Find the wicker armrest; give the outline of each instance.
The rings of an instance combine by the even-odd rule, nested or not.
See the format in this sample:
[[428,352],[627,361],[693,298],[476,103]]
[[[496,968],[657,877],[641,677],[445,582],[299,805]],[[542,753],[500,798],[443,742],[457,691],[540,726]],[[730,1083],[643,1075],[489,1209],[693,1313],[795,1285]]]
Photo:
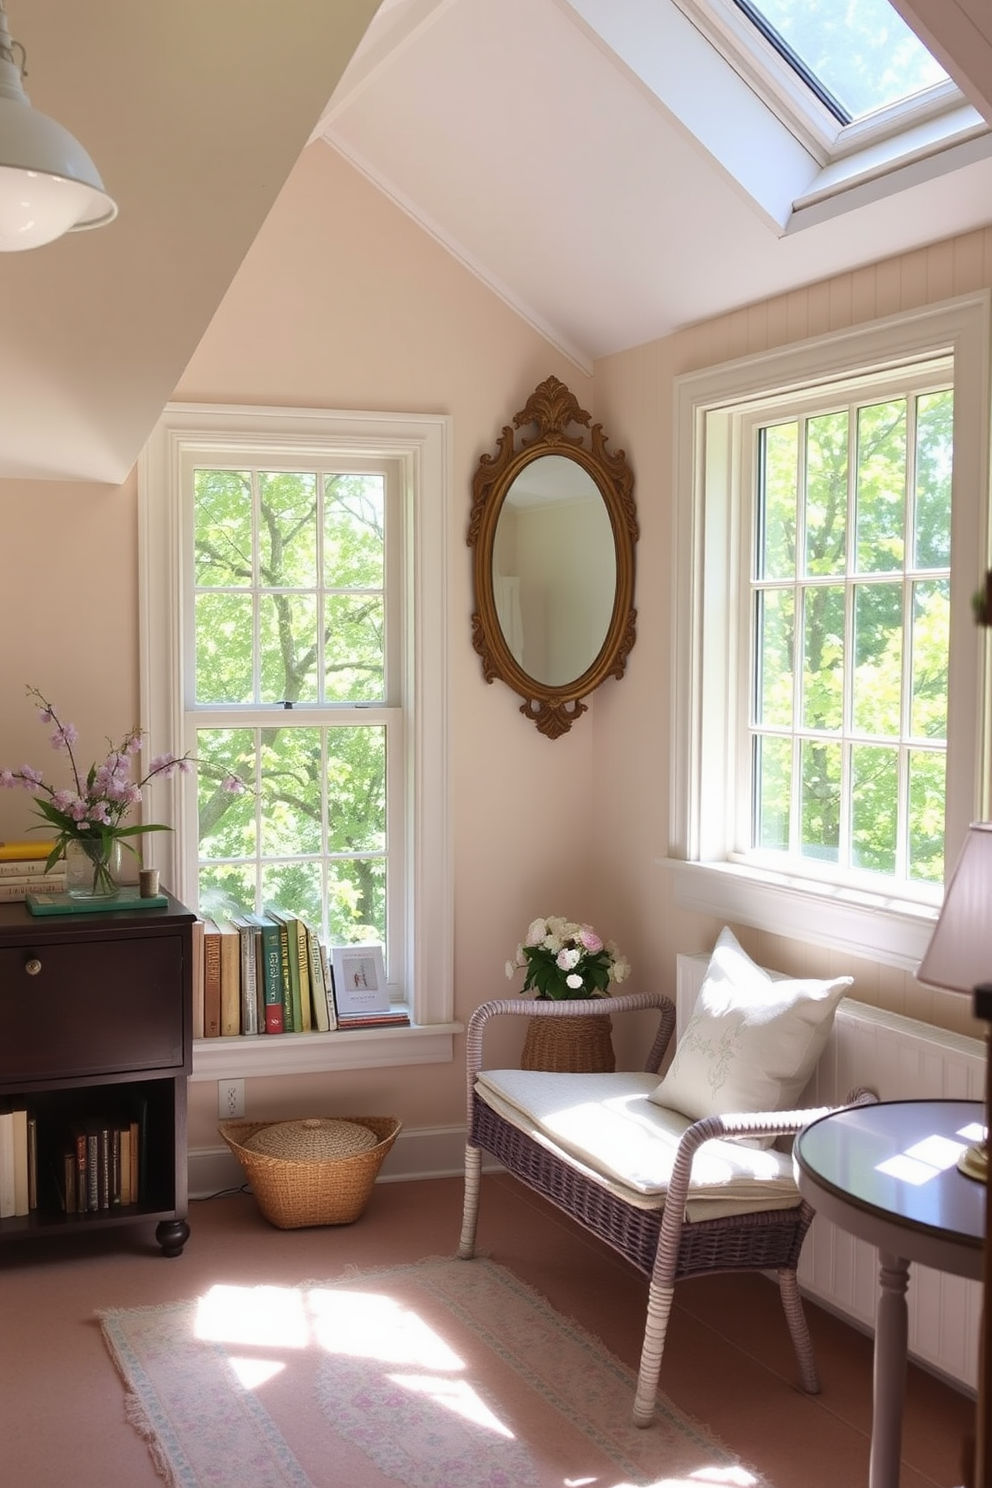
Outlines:
[[472,1097],[476,1078],[482,1066],[483,1039],[486,1026],[492,1019],[502,1016],[547,1017],[556,1018],[613,1015],[626,1012],[656,1009],[659,1014],[659,1025],[644,1067],[645,1071],[657,1072],[675,1028],[676,1013],[674,1002],[659,991],[602,998],[550,1001],[522,998],[489,1000],[478,1007],[469,1018],[466,1034],[466,1059],[467,1093],[470,1121]]
[[793,1135],[813,1122],[847,1106],[874,1103],[878,1097],[872,1092],[860,1087],[851,1092],[844,1104],[811,1108],[801,1108],[783,1112],[729,1113],[707,1117],[697,1121],[685,1131],[680,1141],[669,1184],[666,1208],[681,1216],[685,1207],[694,1155],[703,1144],[711,1140]]

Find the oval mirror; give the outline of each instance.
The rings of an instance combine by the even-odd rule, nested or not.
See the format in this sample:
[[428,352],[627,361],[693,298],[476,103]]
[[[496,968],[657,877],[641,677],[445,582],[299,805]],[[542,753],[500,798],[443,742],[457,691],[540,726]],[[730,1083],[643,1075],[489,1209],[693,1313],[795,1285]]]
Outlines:
[[[638,535],[631,473],[623,451],[608,453],[601,425],[593,425],[588,438],[567,432],[573,424],[589,426],[590,418],[564,384],[552,377],[542,383],[498,439],[496,455],[483,455],[473,482],[473,506],[468,541],[475,549],[473,639],[487,682],[500,678],[524,698],[521,709],[547,737],[560,737],[587,708],[582,700],[610,675],[620,678],[635,637],[633,599],[634,547]],[[536,424],[537,435],[516,440],[513,430]]]

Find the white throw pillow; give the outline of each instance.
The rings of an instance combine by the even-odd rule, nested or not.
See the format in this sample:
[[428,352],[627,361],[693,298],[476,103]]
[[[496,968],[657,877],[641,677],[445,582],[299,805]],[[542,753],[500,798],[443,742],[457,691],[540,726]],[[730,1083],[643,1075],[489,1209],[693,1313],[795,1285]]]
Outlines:
[[[689,1023],[680,1038],[670,1068],[649,1099],[696,1120],[712,1114],[791,1110],[808,1082],[828,1036],[839,1001],[854,978],[842,977],[827,981],[774,979],[749,958],[728,927],[718,938]],[[770,1145],[774,1138],[762,1138],[762,1145]]]

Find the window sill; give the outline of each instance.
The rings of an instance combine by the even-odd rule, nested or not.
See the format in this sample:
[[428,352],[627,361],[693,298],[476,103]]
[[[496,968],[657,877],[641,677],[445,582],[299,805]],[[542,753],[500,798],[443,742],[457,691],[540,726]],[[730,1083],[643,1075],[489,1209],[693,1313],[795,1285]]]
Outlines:
[[225,1037],[194,1041],[192,1081],[307,1074],[340,1070],[452,1062],[454,1035],[464,1030],[462,1023],[451,1022],[426,1026],[358,1029],[341,1032]]
[[701,863],[664,858],[655,861],[675,875],[674,900],[678,907],[786,937],[806,941],[915,973],[931,938],[938,914],[937,908],[866,891],[822,885],[765,870],[728,862]]

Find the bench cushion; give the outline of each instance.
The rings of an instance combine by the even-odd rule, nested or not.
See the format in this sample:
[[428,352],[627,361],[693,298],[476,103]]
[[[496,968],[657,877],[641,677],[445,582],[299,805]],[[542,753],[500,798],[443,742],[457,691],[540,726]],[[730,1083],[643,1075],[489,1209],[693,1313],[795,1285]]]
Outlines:
[[[691,1123],[683,1114],[657,1106],[650,1098],[657,1084],[657,1075],[634,1072],[579,1074],[506,1069],[480,1072],[475,1088],[480,1098],[511,1124],[593,1176],[621,1198],[641,1208],[663,1208],[679,1138]],[[695,1155],[687,1208],[687,1219],[715,1218],[728,1213],[794,1207],[801,1201],[793,1177],[791,1156],[773,1149],[763,1150],[727,1139],[708,1142]]]

